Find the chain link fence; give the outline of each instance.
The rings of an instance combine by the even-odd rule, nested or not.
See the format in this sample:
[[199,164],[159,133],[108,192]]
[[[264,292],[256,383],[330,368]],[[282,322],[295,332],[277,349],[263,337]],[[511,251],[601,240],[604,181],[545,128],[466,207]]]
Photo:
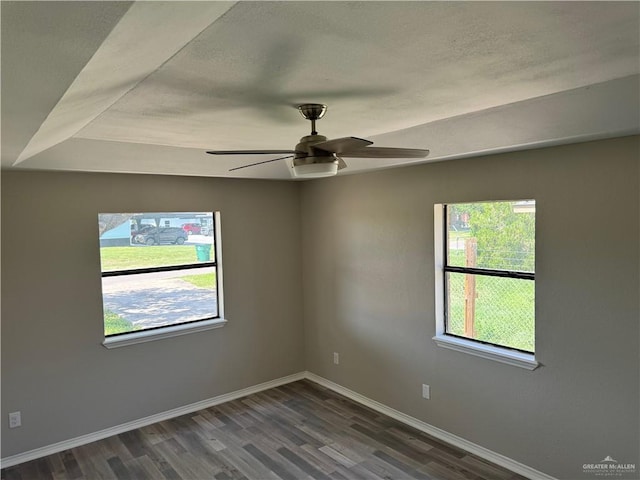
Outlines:
[[448,304],[447,333],[476,339],[481,341],[527,351],[534,352],[534,333],[535,283],[531,280],[448,272]]
[[[478,245],[474,258],[475,266],[479,268],[508,270],[515,271],[533,272],[535,267],[535,255],[533,251],[524,249],[520,250],[515,250],[500,248],[492,248]],[[469,238],[459,239],[449,242],[449,265],[462,267],[467,266],[469,256],[467,250],[468,242],[473,239]]]

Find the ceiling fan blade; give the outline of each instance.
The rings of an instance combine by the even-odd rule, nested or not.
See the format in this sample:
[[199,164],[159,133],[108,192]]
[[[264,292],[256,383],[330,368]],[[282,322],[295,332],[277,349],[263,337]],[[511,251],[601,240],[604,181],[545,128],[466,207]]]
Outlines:
[[346,162],[340,157],[336,157],[336,158],[338,162],[338,170],[340,170],[346,168],[347,166]]
[[370,87],[363,85],[357,88],[341,90],[321,90],[299,91],[289,91],[282,95],[284,101],[285,98],[300,100],[295,103],[291,102],[291,106],[297,106],[298,104],[308,102],[306,99],[319,99],[328,100],[344,98],[350,99],[354,98],[375,97],[396,93],[398,89],[387,87]]
[[341,152],[341,155],[345,157],[360,158],[424,158],[428,156],[430,150],[424,149],[412,149],[402,148],[380,147],[367,147],[352,151]]
[[286,156],[277,158],[259,162],[248,164],[230,169],[229,171],[233,171],[250,167],[267,163],[269,163],[284,159],[291,158],[294,156],[292,155],[288,155]]
[[372,144],[374,143],[368,140],[355,137],[344,137],[313,144],[313,148],[317,148],[328,152],[341,154],[345,152],[349,152],[360,149]]
[[219,155],[246,155],[269,154],[294,154],[296,151],[288,150],[232,150],[228,151],[220,150],[213,151],[207,151],[206,154]]

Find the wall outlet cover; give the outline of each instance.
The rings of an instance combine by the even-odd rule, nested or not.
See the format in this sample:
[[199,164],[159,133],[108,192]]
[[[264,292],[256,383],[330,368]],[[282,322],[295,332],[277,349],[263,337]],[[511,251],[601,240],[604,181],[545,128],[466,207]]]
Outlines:
[[21,426],[21,412],[17,411],[19,412],[15,412],[9,413],[9,428],[16,428]]
[[423,398],[428,399],[430,399],[430,386],[426,384],[423,384],[422,387],[422,394]]

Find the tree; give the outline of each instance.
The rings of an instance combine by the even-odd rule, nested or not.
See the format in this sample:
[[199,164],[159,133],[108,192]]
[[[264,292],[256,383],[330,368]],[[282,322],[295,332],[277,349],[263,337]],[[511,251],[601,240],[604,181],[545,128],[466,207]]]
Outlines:
[[455,204],[451,206],[451,218],[460,218],[468,214],[471,237],[476,237],[478,246],[477,255],[477,266],[481,268],[533,271],[535,258],[535,212],[524,213],[516,212],[513,206],[514,202],[487,202],[483,203]]
[[101,236],[107,231],[117,227],[132,218],[134,214],[132,213],[118,213],[116,214],[99,214],[99,236]]

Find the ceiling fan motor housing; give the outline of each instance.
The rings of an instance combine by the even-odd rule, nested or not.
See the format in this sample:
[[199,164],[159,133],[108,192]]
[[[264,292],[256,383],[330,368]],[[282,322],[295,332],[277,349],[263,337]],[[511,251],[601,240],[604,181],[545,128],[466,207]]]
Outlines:
[[313,145],[327,141],[327,137],[320,135],[308,135],[301,138],[299,143],[295,146],[295,156],[293,160],[293,165],[301,165],[323,163],[338,163],[335,154],[324,150],[314,148]]

